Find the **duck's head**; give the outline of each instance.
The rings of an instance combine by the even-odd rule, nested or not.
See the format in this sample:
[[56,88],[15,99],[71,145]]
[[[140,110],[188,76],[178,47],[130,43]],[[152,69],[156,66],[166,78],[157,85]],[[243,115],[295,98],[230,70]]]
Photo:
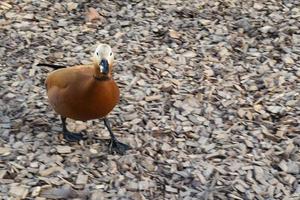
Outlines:
[[96,49],[93,56],[93,60],[95,69],[95,78],[99,78],[101,79],[106,77],[109,78],[111,77],[112,68],[114,57],[112,50],[110,46],[106,44],[99,44]]

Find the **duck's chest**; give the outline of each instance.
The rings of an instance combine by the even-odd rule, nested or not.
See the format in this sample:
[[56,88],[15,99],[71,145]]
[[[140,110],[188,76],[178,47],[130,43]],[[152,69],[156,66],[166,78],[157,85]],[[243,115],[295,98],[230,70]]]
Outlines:
[[109,80],[107,81],[96,81],[88,87],[87,91],[85,95],[86,101],[95,106],[98,107],[97,105],[101,106],[102,105],[107,105],[108,107],[112,107],[108,105],[112,105],[114,106],[119,100],[120,92],[119,94],[119,89],[115,82],[113,80]]
[[74,87],[69,94],[67,91],[64,101],[64,111],[67,107],[67,111],[70,112],[67,116],[69,116],[74,119],[86,120],[98,118],[106,116],[116,105],[119,101],[119,89],[114,81],[109,81],[105,82],[100,83],[102,84],[97,84],[86,86],[83,91],[81,86],[81,88],[77,88],[77,93]]

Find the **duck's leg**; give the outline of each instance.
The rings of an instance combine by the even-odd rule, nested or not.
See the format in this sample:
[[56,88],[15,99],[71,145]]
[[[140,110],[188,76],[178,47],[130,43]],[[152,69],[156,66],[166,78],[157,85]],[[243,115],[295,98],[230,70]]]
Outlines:
[[61,119],[63,127],[63,135],[64,139],[70,142],[76,142],[83,139],[83,135],[80,133],[75,133],[68,131],[67,127],[66,126],[66,117],[61,116]]
[[123,143],[119,142],[113,133],[111,129],[110,124],[107,118],[104,118],[104,123],[108,130],[110,134],[111,140],[110,138],[109,148],[111,152],[116,152],[120,154],[124,154],[127,150],[131,149],[131,147]]

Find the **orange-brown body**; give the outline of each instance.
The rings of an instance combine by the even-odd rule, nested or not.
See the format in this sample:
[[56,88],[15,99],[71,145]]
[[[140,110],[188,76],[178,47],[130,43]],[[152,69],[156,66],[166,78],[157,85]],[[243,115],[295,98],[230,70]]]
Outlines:
[[95,69],[94,65],[80,65],[72,67],[56,70],[49,74],[46,80],[47,94],[51,105],[56,112],[64,117],[70,118],[76,120],[80,120],[84,121],[104,117],[115,107],[119,100],[119,89],[114,80],[109,75],[109,78],[99,80],[95,78]]

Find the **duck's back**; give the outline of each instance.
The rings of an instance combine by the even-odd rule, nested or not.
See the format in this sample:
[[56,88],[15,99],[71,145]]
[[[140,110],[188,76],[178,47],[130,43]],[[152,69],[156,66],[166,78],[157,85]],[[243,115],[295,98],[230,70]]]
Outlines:
[[47,78],[45,82],[46,84],[47,90],[53,86],[60,87],[58,88],[62,88],[66,87],[67,84],[73,84],[74,81],[83,80],[83,81],[90,78],[91,74],[93,73],[93,69],[92,65],[85,66],[83,65],[77,65],[79,66],[69,67],[65,68],[56,70],[48,74]]
[[83,121],[92,119],[101,118],[107,115],[119,101],[119,90],[116,84],[112,79],[104,80],[98,80],[93,77],[94,69],[92,65],[86,66],[78,66],[67,68],[57,70],[49,74],[46,80],[47,93],[50,103],[55,111],[62,116],[78,120],[83,120]]

